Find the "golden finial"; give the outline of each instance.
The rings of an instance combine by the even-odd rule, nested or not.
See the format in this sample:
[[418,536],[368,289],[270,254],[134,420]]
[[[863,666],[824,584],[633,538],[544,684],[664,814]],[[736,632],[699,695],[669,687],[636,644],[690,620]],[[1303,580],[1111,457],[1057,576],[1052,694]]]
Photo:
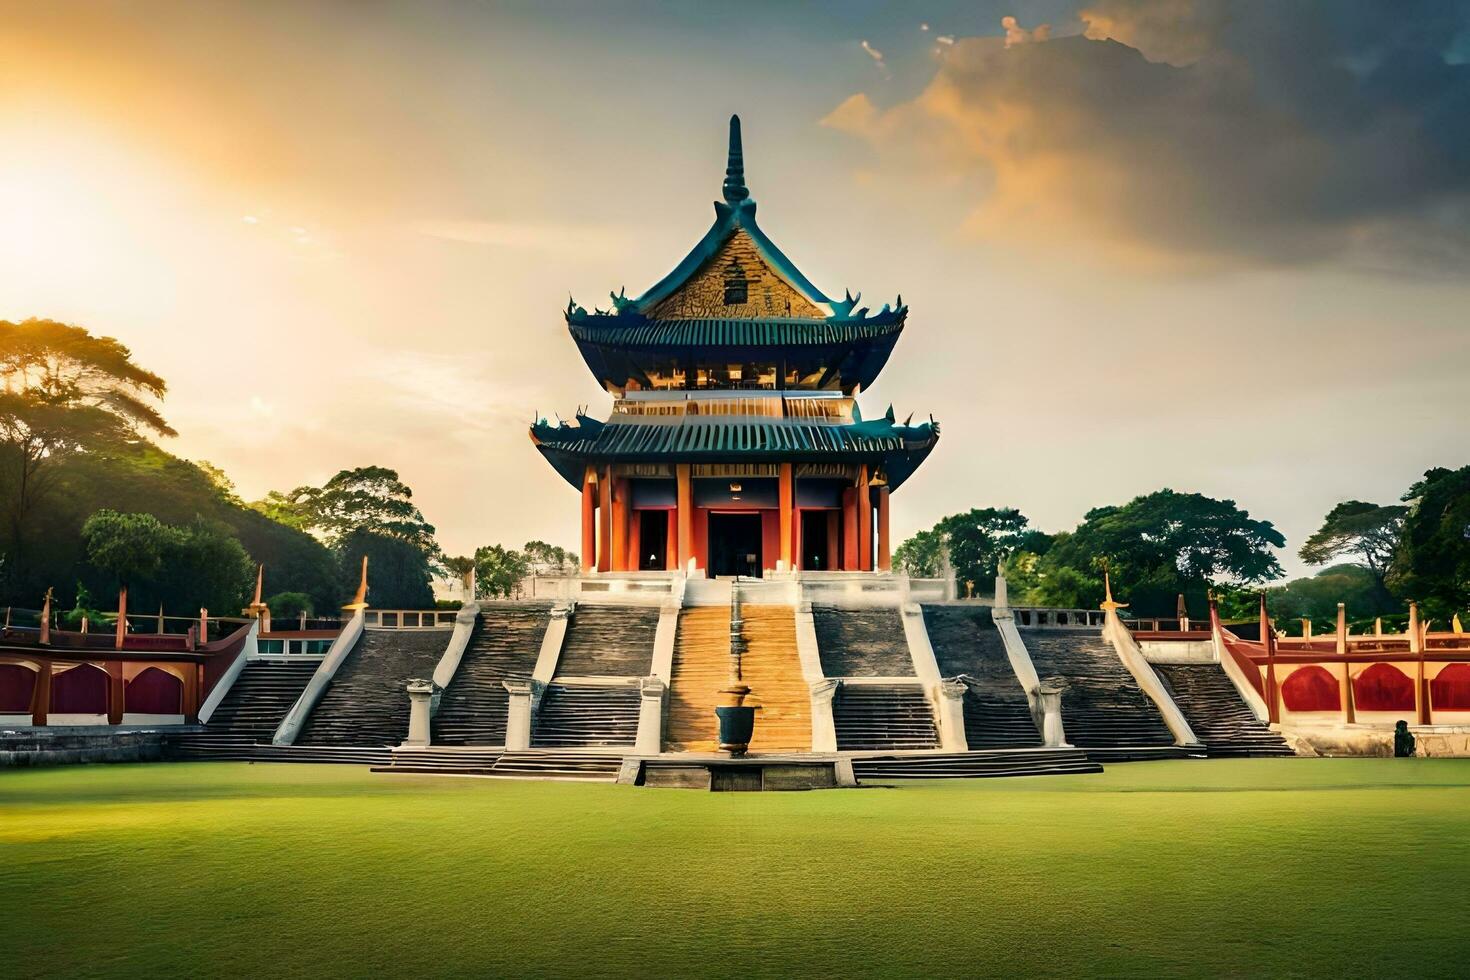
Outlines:
[[1123,608],[1127,608],[1128,604],[1115,602],[1111,590],[1109,570],[1104,567],[1105,585],[1105,598],[1100,608],[1106,611],[1113,611]]
[[352,602],[344,606],[343,610],[360,610],[368,608],[366,597],[368,586],[368,555],[363,556],[360,582]]

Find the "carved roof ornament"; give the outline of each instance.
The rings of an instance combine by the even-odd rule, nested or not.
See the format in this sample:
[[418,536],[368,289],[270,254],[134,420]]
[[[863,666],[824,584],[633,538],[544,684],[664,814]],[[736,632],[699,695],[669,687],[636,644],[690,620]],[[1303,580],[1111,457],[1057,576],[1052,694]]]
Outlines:
[[725,202],[736,206],[750,198],[750,192],[745,182],[743,162],[743,151],[740,118],[732,114],[729,124],[729,141],[726,174],[723,183],[723,194]]

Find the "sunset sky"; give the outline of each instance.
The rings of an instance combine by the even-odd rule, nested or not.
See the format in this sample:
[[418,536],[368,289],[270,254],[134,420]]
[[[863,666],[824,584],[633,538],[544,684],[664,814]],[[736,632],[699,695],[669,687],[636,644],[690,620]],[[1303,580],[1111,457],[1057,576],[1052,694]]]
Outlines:
[[608,410],[561,320],[569,293],[589,308],[623,285],[634,295],[665,274],[707,229],[723,175],[727,116],[743,117],[747,176],[766,231],[825,292],[859,291],[876,307],[900,294],[912,309],[904,337],[864,409],[938,418],[944,436],[929,461],[893,500],[896,538],[969,506],[1016,505],[1046,531],[1071,529],[1087,509],[1166,486],[1231,498],[1288,535],[1286,561],[1338,500],[1392,500],[1427,467],[1470,463],[1470,2],[1216,4],[1189,0],[1010,3],[761,3],[0,2],[0,318],[52,317],[119,338],[170,384],[164,414],[180,433],[168,450],[223,466],[248,500],[369,463],[397,468],[451,553],[536,538],[577,546],[577,495],[542,460],[525,435],[533,415]]

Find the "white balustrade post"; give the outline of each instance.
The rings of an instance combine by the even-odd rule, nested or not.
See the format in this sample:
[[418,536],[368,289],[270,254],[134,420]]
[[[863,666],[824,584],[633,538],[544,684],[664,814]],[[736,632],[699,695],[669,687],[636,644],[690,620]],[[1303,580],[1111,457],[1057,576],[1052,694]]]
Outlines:
[[434,691],[433,681],[422,679],[411,679],[407,685],[407,691],[410,701],[410,713],[408,731],[404,746],[427,747],[431,744],[431,704]]

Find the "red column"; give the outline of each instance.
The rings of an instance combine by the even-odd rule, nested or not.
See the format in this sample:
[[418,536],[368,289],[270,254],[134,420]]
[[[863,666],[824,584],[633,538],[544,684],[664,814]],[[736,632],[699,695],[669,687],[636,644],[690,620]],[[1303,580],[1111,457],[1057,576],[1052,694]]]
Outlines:
[[793,465],[789,463],[781,463],[779,468],[778,489],[779,524],[779,555],[785,570],[790,571],[793,567],[793,536],[792,532],[794,497],[794,480]]
[[612,513],[611,545],[613,570],[623,571],[628,569],[628,528],[629,520],[628,495],[628,484],[625,479],[617,478],[611,481]]
[[843,505],[843,531],[842,570],[849,571],[859,570],[858,555],[859,544],[857,490],[853,487],[844,488],[842,499]]
[[599,501],[598,512],[598,532],[597,569],[604,572],[611,570],[612,543],[611,539],[612,521],[612,483],[609,469],[605,467],[599,475],[598,484]]
[[109,662],[106,667],[110,680],[109,688],[108,723],[114,725],[121,724],[125,705],[125,685],[123,675],[123,668],[121,662]]
[[666,570],[672,570],[678,567],[679,561],[679,526],[677,509],[669,509],[667,513],[666,554]]
[[871,571],[873,567],[873,523],[871,489],[868,484],[868,468],[862,465],[859,469],[859,481],[857,489],[857,512],[858,528],[859,570]]
[[627,565],[628,570],[635,571],[641,569],[642,552],[641,529],[641,521],[640,512],[630,507],[628,513],[629,532],[628,536]]
[[581,539],[581,567],[584,572],[590,571],[596,567],[596,499],[597,487],[594,468],[587,467],[584,476],[581,505],[582,532]]
[[677,490],[677,528],[678,566],[686,571],[690,559],[694,557],[694,510],[692,498],[691,464],[676,464]]
[[824,513],[827,524],[827,552],[824,569],[828,571],[839,569],[841,560],[840,554],[841,512],[834,510],[829,510]]
[[877,568],[881,571],[891,571],[890,539],[889,530],[889,487],[882,486],[877,489]]

